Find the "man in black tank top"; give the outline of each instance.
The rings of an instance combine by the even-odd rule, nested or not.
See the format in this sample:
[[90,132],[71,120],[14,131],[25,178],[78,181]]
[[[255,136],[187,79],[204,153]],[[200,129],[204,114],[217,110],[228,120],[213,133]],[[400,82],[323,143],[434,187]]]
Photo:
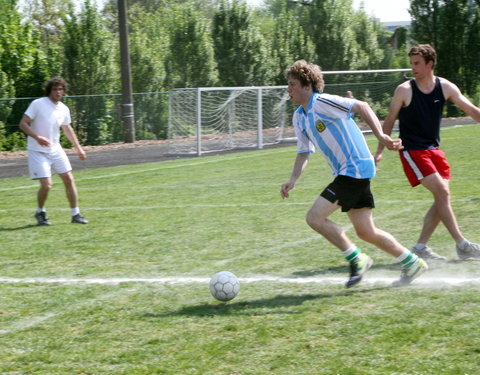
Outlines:
[[415,79],[411,79],[409,82],[411,86],[412,94],[411,104],[406,107],[402,107],[399,113],[399,120],[402,125],[400,129],[400,136],[405,150],[428,150],[438,148],[440,143],[440,124],[442,116],[443,106],[445,101],[439,77],[435,77],[435,85],[433,91],[429,93],[423,93],[417,86]]
[[[451,206],[449,186],[450,174],[450,168],[444,153],[439,149],[440,141],[440,126],[443,108],[445,101],[449,100],[471,117],[475,121],[480,122],[480,109],[474,105],[463,95],[455,84],[443,78],[435,76],[433,72],[436,62],[436,52],[429,44],[413,46],[409,53],[410,62],[414,78],[399,85],[396,89],[390,107],[389,113],[383,124],[383,130],[385,134],[391,134],[395,120],[399,118],[400,138],[404,147],[400,152],[400,158],[407,178],[412,186],[422,185],[434,195],[434,202],[425,215],[422,229],[416,245],[412,249],[415,254],[428,261],[433,260],[445,260],[446,258],[437,254],[426,245],[439,223],[443,223],[456,243],[456,252],[460,259],[480,258],[480,245],[467,240],[460,231],[455,215]],[[377,151],[374,157],[377,164],[381,161],[383,146],[379,144]]]

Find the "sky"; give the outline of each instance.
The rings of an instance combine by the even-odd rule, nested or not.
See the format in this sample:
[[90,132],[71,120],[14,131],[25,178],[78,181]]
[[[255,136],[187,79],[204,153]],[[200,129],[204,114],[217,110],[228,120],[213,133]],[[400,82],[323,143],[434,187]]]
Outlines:
[[[381,22],[408,21],[411,19],[408,9],[410,5],[410,0],[363,0],[366,12],[370,15],[372,15],[380,19]],[[362,0],[353,0],[354,8],[358,9]]]
[[[363,0],[363,1],[367,14],[371,15],[377,18],[382,22],[405,21],[410,21],[410,15],[407,10],[410,4],[410,0]],[[252,5],[258,5],[264,2],[262,0],[245,0]],[[358,9],[362,0],[353,0],[353,5],[355,9]],[[98,4],[102,4],[106,0],[96,0]],[[75,0],[76,2],[83,3],[83,0]]]
[[[408,21],[411,19],[408,9],[410,4],[410,0],[363,0],[363,1],[367,14],[372,15],[380,19],[381,22]],[[248,3],[252,5],[258,5],[264,2],[261,0],[247,0]],[[355,9],[358,9],[362,0],[353,0],[353,5]]]

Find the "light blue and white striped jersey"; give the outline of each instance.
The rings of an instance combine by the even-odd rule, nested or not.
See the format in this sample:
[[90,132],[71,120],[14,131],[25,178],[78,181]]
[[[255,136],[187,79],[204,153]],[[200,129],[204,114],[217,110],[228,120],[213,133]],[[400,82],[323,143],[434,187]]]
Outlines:
[[318,149],[322,152],[333,172],[333,176],[342,175],[360,179],[375,177],[375,166],[373,158],[362,132],[352,118],[354,114],[350,111],[356,103],[355,99],[341,97],[336,95],[314,93],[311,98],[306,113],[302,105],[293,114],[293,123],[297,141],[298,153],[311,153]]

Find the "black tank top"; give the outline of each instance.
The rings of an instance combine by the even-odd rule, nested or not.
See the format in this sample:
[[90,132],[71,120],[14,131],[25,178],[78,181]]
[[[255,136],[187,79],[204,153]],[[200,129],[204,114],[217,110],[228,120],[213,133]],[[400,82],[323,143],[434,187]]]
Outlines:
[[412,91],[412,96],[411,103],[406,107],[400,109],[399,116],[399,122],[400,136],[405,150],[426,150],[438,148],[440,141],[440,126],[445,100],[439,78],[435,76],[435,87],[431,93],[425,94],[420,91],[414,79],[410,80]]

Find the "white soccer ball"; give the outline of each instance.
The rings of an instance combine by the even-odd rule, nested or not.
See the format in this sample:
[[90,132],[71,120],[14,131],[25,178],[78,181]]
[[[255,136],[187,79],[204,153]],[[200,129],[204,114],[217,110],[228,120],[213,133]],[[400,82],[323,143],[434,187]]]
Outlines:
[[213,297],[220,301],[226,302],[231,300],[237,296],[239,292],[240,288],[240,284],[238,278],[232,273],[228,271],[221,271],[212,276],[210,280],[209,287],[211,293]]

